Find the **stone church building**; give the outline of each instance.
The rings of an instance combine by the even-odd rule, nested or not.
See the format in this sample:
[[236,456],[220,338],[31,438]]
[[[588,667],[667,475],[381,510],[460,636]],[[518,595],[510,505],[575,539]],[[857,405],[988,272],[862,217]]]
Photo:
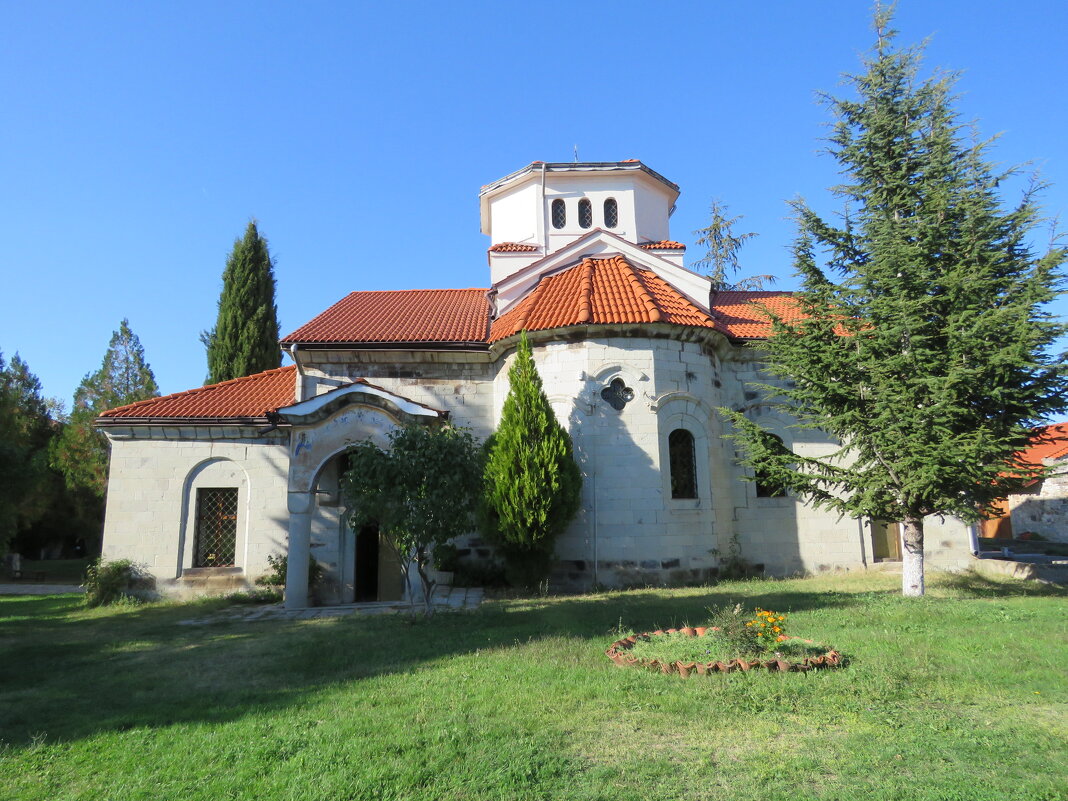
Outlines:
[[[527,330],[549,401],[572,438],[584,479],[581,511],[557,544],[556,580],[573,588],[690,582],[713,577],[723,556],[735,552],[772,575],[859,568],[899,557],[897,533],[889,526],[818,510],[759,481],[747,481],[716,407],[744,410],[801,454],[828,453],[835,445],[814,432],[796,430],[764,404],[748,383],[760,379],[760,350],[747,346],[770,333],[762,304],[789,315],[789,292],[712,292],[709,279],[684,267],[684,246],[670,238],[669,221],[680,188],[637,160],[605,163],[533,163],[481,189],[481,231],[488,236],[489,288],[352,292],[280,341],[293,365],[111,410],[97,421],[112,445],[103,554],[106,559],[128,558],[148,568],[162,593],[179,595],[248,585],[268,570],[268,555],[289,554],[288,606],[307,604],[306,561],[313,558],[323,567],[323,603],[398,598],[402,578],[375,531],[350,531],[337,488],[347,446],[366,438],[386,447],[389,432],[398,426],[447,420],[483,439],[493,431],[509,388],[507,375],[520,332]],[[957,520],[932,518],[926,525],[931,565],[954,568],[969,560],[969,529]]]

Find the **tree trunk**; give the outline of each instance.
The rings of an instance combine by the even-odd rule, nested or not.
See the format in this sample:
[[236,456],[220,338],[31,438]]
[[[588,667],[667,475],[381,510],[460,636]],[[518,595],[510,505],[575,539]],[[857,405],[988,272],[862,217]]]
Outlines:
[[907,596],[921,596],[925,595],[923,542],[924,536],[922,517],[906,517],[901,525],[902,531],[903,560],[902,565],[902,595]]
[[427,554],[423,548],[419,548],[416,553],[415,563],[421,582],[424,598],[424,611],[425,617],[429,618],[433,613],[432,593],[437,582],[431,581],[426,571],[426,566],[428,562]]

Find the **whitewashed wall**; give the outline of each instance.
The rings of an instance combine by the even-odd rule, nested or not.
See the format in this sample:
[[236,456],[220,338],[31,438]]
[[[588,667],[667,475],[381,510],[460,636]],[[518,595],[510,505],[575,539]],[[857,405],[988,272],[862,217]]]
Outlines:
[[192,567],[197,488],[209,487],[235,487],[239,489],[236,565],[240,572],[218,583],[218,589],[234,589],[251,585],[252,580],[268,571],[267,555],[285,552],[287,535],[286,480],[288,465],[288,437],[280,434],[270,438],[257,438],[251,429],[188,427],[170,429],[154,427],[109,428],[112,449],[102,555],[106,559],[131,559],[154,577],[161,593],[181,595],[204,586],[204,577],[183,579],[183,572]]

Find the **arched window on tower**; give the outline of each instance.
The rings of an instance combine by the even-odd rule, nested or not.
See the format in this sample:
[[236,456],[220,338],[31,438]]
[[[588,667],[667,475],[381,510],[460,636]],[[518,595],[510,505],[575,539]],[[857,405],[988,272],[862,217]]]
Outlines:
[[579,224],[581,228],[586,229],[590,228],[593,222],[592,205],[590,199],[584,198],[579,201],[578,208],[578,214]]
[[604,201],[603,209],[604,213],[604,223],[607,228],[615,228],[618,224],[618,206],[617,201],[613,198],[609,198]]
[[551,205],[551,218],[552,224],[555,229],[561,229],[565,227],[566,223],[566,209],[564,199],[554,199]]
[[695,441],[692,433],[684,428],[674,429],[669,435],[668,442],[672,499],[678,499],[697,498]]

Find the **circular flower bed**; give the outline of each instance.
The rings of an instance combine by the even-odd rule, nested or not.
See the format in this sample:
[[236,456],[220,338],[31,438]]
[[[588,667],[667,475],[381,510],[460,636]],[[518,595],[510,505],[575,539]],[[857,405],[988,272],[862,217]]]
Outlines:
[[[790,661],[777,657],[764,659],[739,657],[727,661],[697,662],[670,661],[635,657],[630,652],[638,642],[648,641],[652,638],[672,634],[678,634],[688,637],[703,637],[720,629],[712,626],[662,630],[628,636],[613,643],[606,651],[607,656],[618,666],[642,668],[669,674],[677,674],[684,678],[694,675],[704,675],[737,671],[766,670],[773,672],[804,672],[815,669],[835,668],[844,666],[844,659],[840,653],[832,649],[818,655],[809,656],[797,661]],[[788,638],[809,645],[815,645],[814,641]]]

